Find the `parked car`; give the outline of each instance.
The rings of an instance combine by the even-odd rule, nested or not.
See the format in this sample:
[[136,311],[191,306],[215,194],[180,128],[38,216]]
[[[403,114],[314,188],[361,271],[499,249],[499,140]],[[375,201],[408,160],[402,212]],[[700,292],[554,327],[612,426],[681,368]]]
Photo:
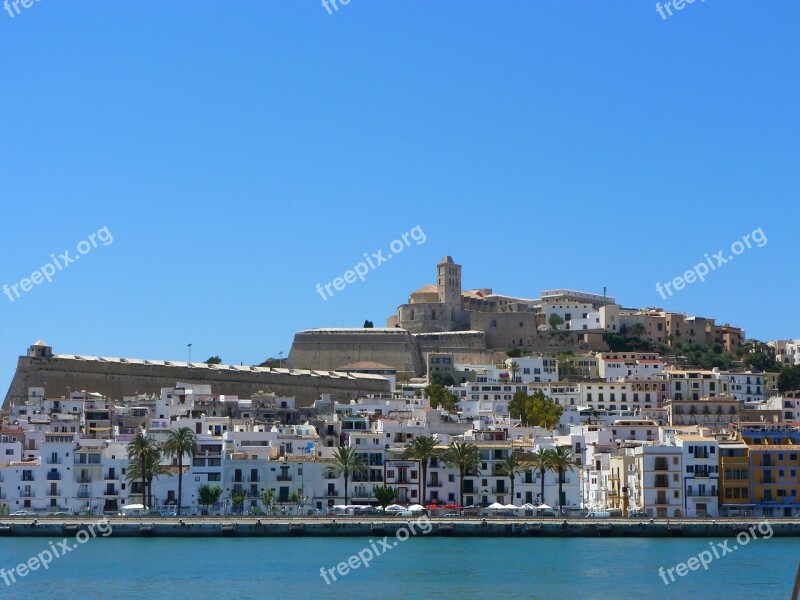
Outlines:
[[162,510],[159,514],[164,517],[173,517],[177,516],[177,512],[176,511]]
[[448,512],[444,514],[444,517],[448,517],[446,518],[453,517],[460,517],[462,513],[458,512]]
[[643,518],[648,517],[647,513],[643,511],[633,511],[629,512],[628,517],[635,518]]
[[19,510],[14,512],[13,512],[9,515],[12,516],[35,516],[38,514],[34,512],[27,510]]
[[267,516],[267,514],[264,510],[258,509],[256,509],[249,512],[250,517],[251,516]]

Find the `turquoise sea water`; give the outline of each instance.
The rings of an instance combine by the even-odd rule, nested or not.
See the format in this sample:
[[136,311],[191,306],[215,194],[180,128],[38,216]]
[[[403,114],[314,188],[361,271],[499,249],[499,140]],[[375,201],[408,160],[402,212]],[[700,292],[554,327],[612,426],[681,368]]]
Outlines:
[[[196,539],[176,538],[134,539],[114,538],[90,540],[57,560],[46,570],[33,571],[8,587],[0,578],[0,597],[34,600],[54,598],[119,599],[167,598],[174,599],[238,599],[261,598],[315,599],[326,598],[389,600],[415,598],[540,598],[550,600],[565,598],[662,598],[789,599],[800,555],[800,539],[786,538],[758,539],[711,563],[708,570],[693,571],[666,587],[658,574],[658,567],[669,568],[709,548],[708,539],[633,539],[595,538],[577,539],[435,538],[413,537],[372,560],[369,568],[360,567],[327,586],[320,574],[320,567],[332,568],[369,546],[369,538],[320,538]],[[5,538],[0,541],[0,566],[8,569],[48,548],[47,538]]]

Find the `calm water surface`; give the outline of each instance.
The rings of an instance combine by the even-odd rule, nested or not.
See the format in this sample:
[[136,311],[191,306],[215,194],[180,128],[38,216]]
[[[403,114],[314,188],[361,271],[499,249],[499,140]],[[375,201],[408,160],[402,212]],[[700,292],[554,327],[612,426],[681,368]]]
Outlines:
[[[412,537],[373,560],[368,568],[360,567],[327,586],[320,574],[320,567],[331,568],[369,546],[369,538],[153,539],[94,539],[54,561],[48,570],[35,570],[8,587],[0,578],[0,597],[34,600],[59,598],[120,599],[238,599],[261,598],[311,599],[330,598],[383,600],[417,598],[540,598],[550,600],[565,598],[662,598],[789,599],[800,555],[800,539],[786,538],[759,539],[711,563],[707,571],[694,571],[666,587],[658,574],[659,567],[669,568],[709,548],[708,539],[518,539],[438,538]],[[0,538],[0,566],[8,569],[48,548],[47,538]]]

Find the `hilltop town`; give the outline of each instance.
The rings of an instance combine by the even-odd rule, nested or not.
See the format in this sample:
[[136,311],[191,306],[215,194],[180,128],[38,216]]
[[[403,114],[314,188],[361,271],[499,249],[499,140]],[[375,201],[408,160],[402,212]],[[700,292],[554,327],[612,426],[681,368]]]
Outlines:
[[0,510],[8,514],[119,514],[131,509],[158,514],[315,514],[370,510],[379,505],[420,505],[435,514],[640,515],[653,517],[794,516],[800,512],[800,340],[751,341],[739,327],[655,308],[625,309],[611,295],[547,289],[536,300],[499,295],[489,289],[461,290],[461,267],[445,256],[437,266],[437,282],[414,291],[382,327],[298,331],[286,367],[236,367],[213,360],[198,363],[57,354],[42,340],[21,357],[6,399],[0,438]]

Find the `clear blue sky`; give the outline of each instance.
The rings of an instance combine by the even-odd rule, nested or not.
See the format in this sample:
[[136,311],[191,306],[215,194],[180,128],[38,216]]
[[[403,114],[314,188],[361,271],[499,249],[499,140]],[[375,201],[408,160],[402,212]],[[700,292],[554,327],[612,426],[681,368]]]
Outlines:
[[[793,0],[699,0],[664,21],[649,1],[572,1],[354,0],[330,16],[316,0],[213,2],[130,2],[41,0],[13,18],[0,11],[1,179],[0,284],[15,284],[51,259],[105,226],[115,238],[12,302],[0,295],[0,387],[4,393],[20,353],[40,337],[64,353],[185,360],[190,341],[197,361],[218,353],[226,362],[252,364],[289,350],[295,330],[326,326],[361,326],[366,317],[379,324],[415,289],[435,279],[435,263],[447,253],[463,264],[464,285],[531,297],[553,286],[601,292],[604,285],[625,306],[658,306],[731,322],[757,338],[800,337],[798,252],[800,6]],[[654,284],[670,280],[760,226],[769,241],[663,301]],[[428,236],[324,302],[316,291],[363,258],[418,225]]]

